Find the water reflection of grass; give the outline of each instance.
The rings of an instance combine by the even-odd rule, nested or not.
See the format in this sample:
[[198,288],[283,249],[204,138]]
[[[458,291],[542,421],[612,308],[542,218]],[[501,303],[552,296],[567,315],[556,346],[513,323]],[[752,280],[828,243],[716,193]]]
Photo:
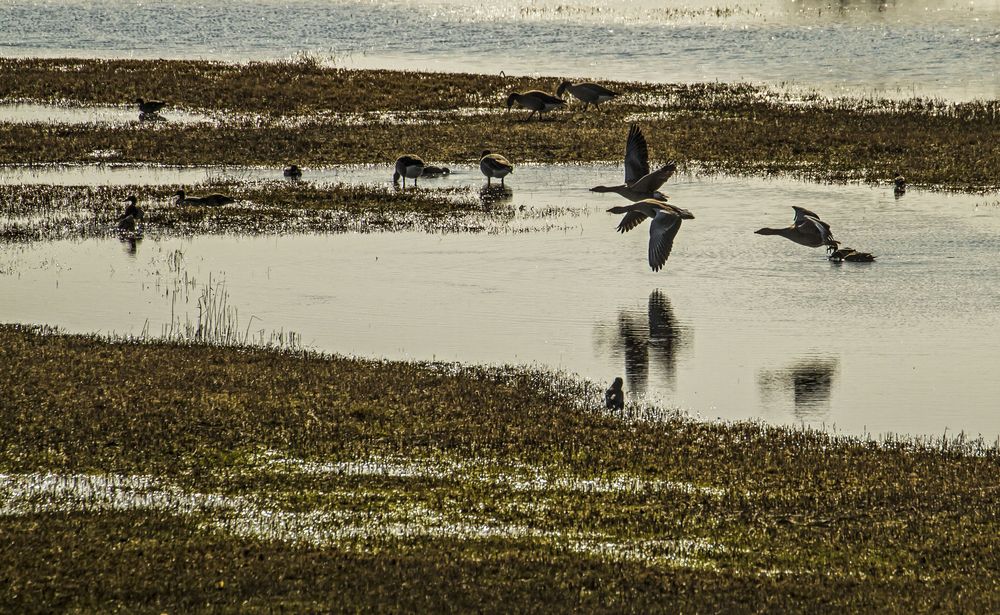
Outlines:
[[701,424],[668,412],[631,407],[617,417],[602,410],[594,387],[555,375],[532,371],[323,357],[301,352],[156,343],[122,343],[3,325],[0,335],[0,570],[11,590],[0,595],[2,610],[425,610],[689,610],[742,611],[752,604],[782,610],[909,611],[935,605],[973,612],[987,612],[997,600],[999,518],[993,485],[1000,461],[996,449],[958,441],[864,441],[756,424]]
[[553,91],[560,79],[336,69],[314,62],[229,64],[185,61],[7,59],[0,62],[0,100],[27,100],[87,104],[121,104],[152,92],[170,99],[174,108],[232,115],[212,127],[164,123],[154,126],[0,124],[0,163],[93,161],[95,152],[115,151],[118,160],[182,164],[298,164],[387,163],[404,151],[416,151],[428,159],[450,163],[472,163],[483,147],[504,152],[512,161],[559,162],[619,160],[628,121],[640,120],[658,155],[711,170],[753,175],[787,174],[828,181],[888,182],[901,170],[912,185],[971,190],[996,189],[1000,166],[1000,107],[997,101],[948,104],[933,100],[832,99],[779,93],[753,85],[608,83],[623,95],[598,113],[558,112],[547,122],[523,122],[519,113],[502,113],[505,93],[535,88]]

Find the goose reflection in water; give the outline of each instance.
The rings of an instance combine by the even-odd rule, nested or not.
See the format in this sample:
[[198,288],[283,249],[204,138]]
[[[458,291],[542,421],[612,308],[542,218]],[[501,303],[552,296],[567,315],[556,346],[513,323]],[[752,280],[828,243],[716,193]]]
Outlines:
[[626,309],[620,311],[611,343],[614,352],[623,354],[625,362],[626,390],[632,395],[641,395],[647,392],[651,362],[662,374],[664,383],[669,389],[674,389],[677,355],[678,351],[688,345],[691,331],[686,327],[678,324],[668,297],[657,288],[649,295],[647,313]]
[[142,235],[120,235],[119,239],[123,247],[126,254],[132,257],[136,257],[138,244],[142,241]]
[[513,192],[510,188],[500,185],[482,186],[479,192],[480,199],[484,207],[488,208],[492,206],[512,199]]
[[793,401],[793,415],[800,420],[821,418],[829,413],[832,387],[839,368],[839,360],[834,357],[812,357],[795,362],[788,368],[773,370],[762,370],[758,375],[758,383],[762,397],[766,400],[772,397],[775,392],[791,392]]

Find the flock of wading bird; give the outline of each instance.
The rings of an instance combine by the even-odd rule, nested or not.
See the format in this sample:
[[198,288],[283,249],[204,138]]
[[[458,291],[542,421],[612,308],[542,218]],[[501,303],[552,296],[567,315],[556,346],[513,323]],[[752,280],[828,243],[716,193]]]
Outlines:
[[[629,232],[645,220],[650,219],[650,238],[648,246],[648,261],[652,271],[659,271],[666,263],[683,220],[695,218],[690,211],[668,203],[669,197],[659,190],[676,170],[676,164],[671,161],[655,171],[650,171],[647,141],[638,125],[632,123],[627,137],[624,157],[625,175],[623,184],[590,188],[594,192],[613,192],[631,201],[630,205],[611,207],[607,212],[624,215],[616,229],[621,233]],[[763,228],[755,232],[762,235],[778,235],[808,247],[826,247],[829,259],[834,262],[874,262],[873,254],[841,246],[834,238],[829,224],[821,220],[818,214],[802,207],[793,206],[795,216],[791,225],[783,228]],[[596,109],[600,104],[614,99],[618,94],[598,84],[590,83],[575,84],[564,80],[555,95],[539,90],[510,93],[506,101],[507,112],[516,104],[531,111],[526,120],[530,120],[537,112],[540,122],[543,114],[568,104],[561,96],[567,91],[582,102],[584,112],[592,104]],[[436,167],[430,167],[417,155],[403,155],[396,160],[393,178],[394,184],[402,180],[404,191],[407,177],[412,179],[415,187],[419,177],[441,174]],[[513,165],[502,155],[483,150],[480,159],[480,170],[486,176],[488,187],[494,178],[500,179],[502,187],[506,176],[513,172]],[[898,173],[894,180],[896,197],[905,192],[905,179]]]
[[[629,205],[611,207],[607,212],[624,215],[617,227],[620,233],[628,232],[650,218],[650,237],[648,247],[648,261],[652,271],[659,271],[666,263],[683,220],[695,218],[690,211],[668,203],[669,197],[659,190],[676,170],[676,164],[671,161],[654,171],[650,171],[648,145],[639,125],[632,124],[627,137],[624,158],[625,175],[623,184],[590,188],[593,192],[618,194],[630,201]],[[829,224],[821,220],[818,214],[802,207],[793,206],[795,214],[792,225],[781,228],[762,228],[755,232],[761,235],[777,235],[808,247],[826,247],[829,260],[836,262],[872,262],[876,257],[872,254],[841,246],[834,238]],[[583,104],[583,111],[614,99],[618,94],[598,84],[562,81],[555,95],[539,90],[509,93],[506,101],[507,113],[516,104],[531,111],[526,120],[530,120],[537,112],[540,122],[544,113],[566,105],[563,94],[568,92]],[[395,161],[393,183],[406,187],[406,179],[412,179],[415,187],[418,178],[448,175],[451,169],[427,164],[418,155],[402,155]],[[491,187],[493,179],[499,179],[502,188],[506,177],[515,168],[503,155],[484,150],[480,154],[480,169]],[[136,233],[143,216],[134,196],[130,196],[125,211],[118,219],[117,228],[121,233]],[[179,205],[218,206],[234,202],[232,197],[218,193],[202,196],[188,196],[181,190],[174,195]],[[137,98],[136,103],[140,112],[140,120],[162,119],[159,113],[167,104],[162,101]],[[896,174],[893,191],[898,198],[905,192],[906,182],[902,175]],[[284,169],[284,176],[291,179],[301,179],[303,170],[293,164]]]

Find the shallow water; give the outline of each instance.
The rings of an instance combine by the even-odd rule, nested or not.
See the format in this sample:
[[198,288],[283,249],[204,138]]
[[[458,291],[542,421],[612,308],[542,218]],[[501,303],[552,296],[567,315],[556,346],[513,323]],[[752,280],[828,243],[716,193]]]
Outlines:
[[471,0],[375,0],[371,1],[261,0],[250,2],[138,0],[6,0],[3,4],[4,28],[0,29],[0,46],[6,56],[201,58],[235,61],[251,59],[286,59],[303,55],[332,60],[341,66],[575,76],[667,82],[750,81],[815,88],[829,94],[876,94],[894,97],[928,96],[959,100],[1000,97],[1000,0],[959,1],[827,0],[761,0],[751,3],[709,0],[673,2],[598,0],[523,0],[487,5]]
[[[994,439],[1000,432],[995,406],[1000,384],[993,374],[1000,332],[997,252],[1000,248],[1000,198],[910,191],[897,201],[888,187],[818,185],[787,180],[675,177],[667,185],[675,203],[691,210],[697,218],[684,223],[665,270],[653,274],[646,263],[646,225],[622,236],[615,232],[617,218],[603,210],[626,201],[617,196],[592,194],[585,187],[618,179],[620,168],[592,166],[520,166],[507,182],[516,220],[553,206],[574,211],[555,220],[564,230],[537,233],[431,234],[417,232],[314,236],[206,237],[155,240],[155,228],[132,249],[116,240],[67,241],[0,248],[0,321],[55,324],[69,331],[154,334],[198,319],[198,300],[206,287],[224,288],[242,331],[296,331],[305,345],[323,350],[370,356],[489,363],[520,363],[568,370],[604,383],[621,374],[629,394],[680,407],[704,418],[758,418],[782,424],[808,423],[854,434],[892,432],[934,436],[961,431]],[[880,255],[876,264],[830,264],[821,251],[751,232],[762,226],[784,226],[791,221],[791,204],[819,212],[843,243]],[[389,168],[337,169],[339,180],[389,182]],[[448,177],[420,183],[481,185],[482,177],[465,168]]]
[[211,118],[206,115],[177,110],[169,110],[159,114],[141,115],[133,107],[113,106],[67,106],[48,104],[22,103],[0,104],[0,122],[15,123],[89,124],[93,123],[118,125],[137,124],[176,123],[187,124],[212,122]]

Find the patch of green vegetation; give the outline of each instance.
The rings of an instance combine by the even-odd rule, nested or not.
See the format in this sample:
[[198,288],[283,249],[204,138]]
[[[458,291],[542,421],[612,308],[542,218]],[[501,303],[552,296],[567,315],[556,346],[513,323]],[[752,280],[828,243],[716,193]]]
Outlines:
[[205,125],[94,125],[0,124],[0,164],[93,161],[93,151],[118,151],[116,161],[173,164],[306,164],[389,163],[406,151],[449,164],[474,162],[483,148],[504,153],[514,164],[620,160],[629,122],[641,122],[655,156],[705,171],[753,175],[789,174],[815,180],[885,183],[901,171],[912,185],[970,191],[996,190],[1000,173],[1000,101],[949,104],[934,100],[826,99],[816,96],[798,97],[747,84],[662,84],[607,82],[623,96],[593,112],[558,111],[545,122],[524,121],[525,110],[504,111],[503,102],[508,92],[535,89],[554,91],[559,79],[326,68],[315,62],[228,64],[198,61],[9,59],[0,61],[0,100],[31,100],[75,104],[128,104],[138,96],[167,98],[175,108],[231,114],[232,119]]
[[0,478],[0,572],[10,589],[0,599],[0,611],[84,610],[233,611],[315,610],[648,611],[658,610],[910,612],[914,610],[992,611],[998,601],[1000,511],[994,494],[1000,451],[980,442],[887,440],[879,442],[751,423],[702,423],[656,408],[630,407],[620,414],[605,411],[592,384],[525,369],[364,360],[302,352],[150,342],[120,343],[5,324],[0,330]]
[[[429,230],[434,231],[482,231],[487,223],[502,224],[514,216],[511,208],[484,203],[472,189],[443,188],[398,190],[386,186],[341,184],[322,186],[282,181],[245,183],[230,181],[191,186],[101,186],[89,187],[34,185],[0,185],[0,217],[7,217],[0,225],[0,241],[12,242],[75,238],[108,237],[116,234],[116,220],[123,212],[127,195],[136,195],[145,214],[143,226],[153,236],[227,233],[266,234],[314,232]],[[174,195],[181,187],[189,194],[223,192],[237,199],[236,203],[223,206],[178,205]]]

